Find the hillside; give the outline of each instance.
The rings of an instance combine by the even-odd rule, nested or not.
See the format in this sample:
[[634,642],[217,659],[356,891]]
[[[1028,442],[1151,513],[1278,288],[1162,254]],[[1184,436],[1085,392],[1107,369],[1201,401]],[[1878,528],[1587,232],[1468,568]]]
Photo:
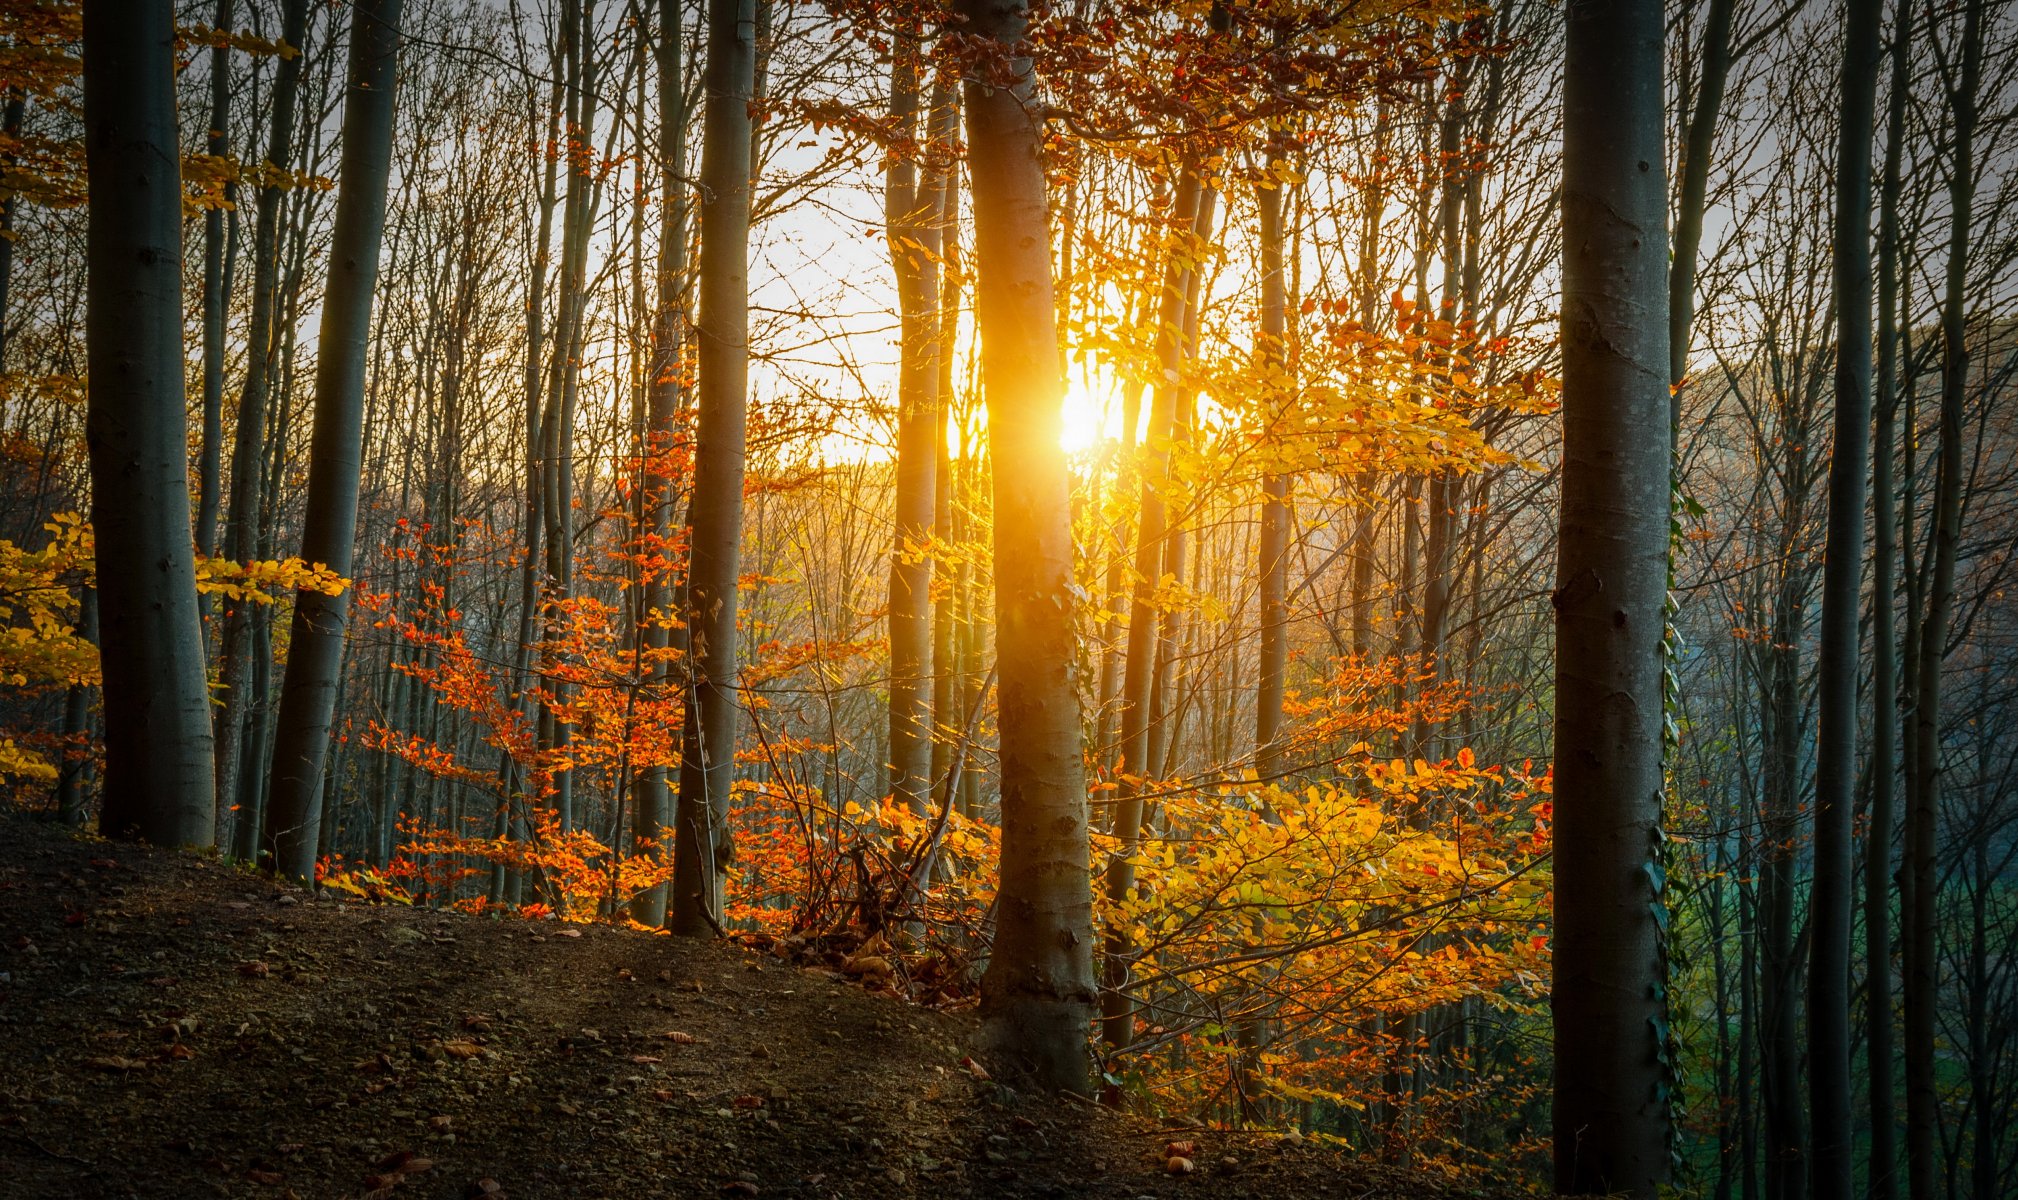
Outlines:
[[[610,928],[488,919],[309,897],[207,859],[73,837],[49,826],[0,816],[0,1173],[7,1197],[459,1197],[986,1196],[1437,1197],[1462,1194],[1287,1140],[1164,1128],[1092,1107],[1041,1100],[981,1078],[963,1062],[972,1020],[871,994],[836,975],[727,945],[699,945]],[[1162,1155],[1170,1140],[1196,1142],[1194,1174],[1167,1174]]]

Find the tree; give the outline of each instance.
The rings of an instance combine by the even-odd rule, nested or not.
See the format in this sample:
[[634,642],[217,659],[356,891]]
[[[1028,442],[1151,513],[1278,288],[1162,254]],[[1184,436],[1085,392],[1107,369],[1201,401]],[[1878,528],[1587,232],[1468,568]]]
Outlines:
[[687,604],[689,688],[682,736],[670,926],[676,934],[704,936],[719,928],[724,877],[733,853],[727,824],[737,729],[737,591],[741,545],[749,346],[748,250],[751,204],[751,104],[756,78],[756,0],[709,0],[701,181],[697,389],[698,407]]
[[[247,341],[249,350],[238,402],[223,545],[227,557],[242,563],[258,558],[268,402],[281,351],[281,226],[285,171],[292,160],[307,24],[307,0],[287,0],[282,11],[282,38],[295,52],[282,58],[276,67],[265,164],[268,179],[259,190],[253,242],[253,279]],[[234,602],[225,610],[220,650],[221,703],[215,714],[218,804],[227,807],[241,794],[251,798],[257,789],[241,789],[244,756],[254,630],[251,606]],[[249,860],[258,846],[262,815],[255,804],[240,804],[233,818],[232,853]]]
[[1652,1195],[1668,1176],[1667,1012],[1664,1000],[1662,799],[1663,651],[1670,488],[1666,441],[1659,436],[1669,419],[1661,5],[1651,0],[1569,2],[1563,137],[1563,431],[1559,554],[1556,591],[1555,837],[1555,1186],[1559,1193]]
[[1894,469],[1897,452],[1900,221],[1907,85],[1913,22],[1904,10],[1896,19],[1889,54],[1891,64],[1879,229],[1876,406],[1872,476],[1873,507],[1872,670],[1873,713],[1870,768],[1872,793],[1865,850],[1866,1010],[1870,1145],[1867,1173],[1872,1200],[1891,1200],[1897,1194],[1892,901],[1899,723],[1898,637],[1897,630],[1898,521]]
[[1938,912],[1936,848],[1941,788],[1942,674],[1955,609],[1955,578],[1961,532],[1965,475],[1964,414],[1970,355],[1967,339],[1966,289],[1978,163],[1974,156],[1982,62],[1984,2],[1972,0],[1965,6],[1956,73],[1945,91],[1954,122],[1949,179],[1950,228],[1941,311],[1941,387],[1933,515],[1931,576],[1919,632],[1914,721],[1915,761],[1905,828],[1904,999],[1904,1058],[1906,1070],[1908,1183],[1911,1200],[1933,1200],[1939,1188],[1937,1159],[1941,1100],[1936,1077],[1936,1009],[1938,1005]]
[[1808,1059],[1812,1129],[1812,1194],[1817,1197],[1847,1196],[1851,1190],[1850,970],[1854,879],[1852,835],[1858,728],[1859,636],[1863,578],[1865,474],[1870,442],[1872,342],[1871,181],[1870,148],[1874,135],[1879,13],[1878,0],[1850,0],[1840,80],[1842,114],[1837,147],[1834,247],[1834,300],[1837,324],[1834,435],[1831,461],[1819,671],[1820,714],[1815,811],[1814,874],[1810,904]]
[[[654,45],[655,82],[660,108],[658,151],[662,202],[658,264],[658,292],[652,336],[651,376],[647,382],[646,462],[667,453],[678,431],[684,400],[682,349],[686,318],[688,198],[685,180],[688,110],[685,98],[678,5],[672,0],[658,4],[659,24]],[[667,570],[652,570],[647,576],[640,605],[647,616],[646,647],[651,657],[650,682],[660,690],[674,685],[669,620],[674,597]],[[673,818],[667,768],[655,765],[639,771],[633,796],[634,838],[640,845],[659,843]],[[669,480],[652,481],[649,472],[639,486],[646,519],[641,523],[658,549],[670,544],[674,531],[675,489]],[[632,918],[655,928],[665,922],[667,907],[666,888],[660,885],[641,894],[632,904]]]
[[930,598],[933,559],[925,550],[933,531],[937,442],[944,423],[938,393],[941,354],[940,263],[948,166],[943,146],[919,138],[921,52],[916,30],[899,30],[892,67],[890,111],[898,141],[890,153],[885,182],[886,234],[899,294],[902,333],[898,380],[896,508],[889,582],[889,626],[891,673],[889,718],[890,793],[920,814],[925,811],[931,788],[932,627]]
[[[353,7],[339,190],[320,332],[307,507],[301,557],[345,575],[350,573],[357,522],[368,344],[384,224],[391,155],[402,0],[357,0]],[[348,628],[349,593],[298,590],[274,743],[269,815],[262,840],[271,870],[295,879],[313,880],[318,852],[325,765]]]
[[1051,262],[1049,211],[1032,62],[1024,43],[1030,13],[1026,0],[961,0],[958,9],[974,47],[965,87],[974,226],[975,292],[994,471],[996,603],[1003,654],[998,663],[1002,828],[999,905],[994,943],[982,985],[983,1037],[997,1052],[1025,1063],[1039,1084],[1051,1090],[1087,1091],[1086,1032],[1094,1001],[1088,817],[1080,741],[1080,705],[1077,691],[1069,483],[1059,440],[1062,395]]
[[214,839],[215,774],[190,522],[185,425],[181,263],[181,179],[175,120],[173,11],[167,2],[130,6],[91,5],[83,15],[86,165],[95,181],[88,215],[86,335],[90,375],[87,424],[96,551],[107,761],[102,830],[168,845],[210,845]]

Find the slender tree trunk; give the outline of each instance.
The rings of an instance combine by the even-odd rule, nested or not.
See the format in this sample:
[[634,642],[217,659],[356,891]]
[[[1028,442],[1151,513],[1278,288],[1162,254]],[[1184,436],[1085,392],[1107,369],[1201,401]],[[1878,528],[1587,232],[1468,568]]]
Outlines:
[[1018,54],[1029,18],[1026,0],[960,0],[967,32],[996,69],[969,73],[966,96],[975,229],[976,295],[993,462],[997,617],[1001,645],[1014,650],[998,659],[1002,831],[997,932],[982,984],[982,1037],[998,1052],[1028,1066],[1040,1087],[1084,1093],[1088,1086],[1087,1023],[1094,1005],[1088,815],[1080,743],[1068,473],[1059,443],[1062,395],[1051,265],[1049,217],[1031,60]]
[[[1106,869],[1105,890],[1110,901],[1120,902],[1134,885],[1134,856],[1144,815],[1139,782],[1151,773],[1149,727],[1160,624],[1154,598],[1164,567],[1164,544],[1167,533],[1164,481],[1169,469],[1169,446],[1175,434],[1183,353],[1188,266],[1178,254],[1168,255],[1163,272],[1156,339],[1161,379],[1153,391],[1149,427],[1144,437],[1131,599],[1123,673],[1113,831],[1120,843]],[[1106,938],[1102,1000],[1104,1041],[1119,1050],[1132,1042],[1134,1007],[1127,989],[1129,947],[1117,927]],[[1181,169],[1172,212],[1172,230],[1189,232],[1195,224],[1202,188],[1189,164]]]
[[1895,24],[1879,234],[1876,409],[1872,474],[1874,534],[1872,608],[1873,671],[1872,798],[1865,852],[1865,901],[1867,1080],[1870,1101],[1868,1191],[1871,1200],[1894,1200],[1897,1194],[1892,906],[1899,697],[1897,670],[1896,592],[1898,543],[1894,471],[1897,435],[1899,208],[1904,145],[1907,80],[1912,25],[1911,12],[1902,8]]
[[898,288],[902,331],[899,368],[894,538],[889,575],[890,698],[889,703],[889,791],[895,802],[923,815],[930,801],[931,556],[923,551],[931,536],[935,485],[941,324],[937,310],[946,169],[938,145],[918,138],[922,57],[916,33],[900,35],[893,58],[890,112],[902,140],[924,147],[920,163],[907,146],[891,153],[885,183],[885,210],[888,244]]
[[1939,1190],[1940,1099],[1936,1077],[1936,1008],[1939,1002],[1937,841],[1941,766],[1941,685],[1954,598],[1965,464],[1962,440],[1969,353],[1966,338],[1966,288],[1977,163],[1973,157],[1982,51],[1983,0],[1970,0],[1964,12],[1958,83],[1947,97],[1954,119],[1950,176],[1950,235],[1942,311],[1942,385],[1932,533],[1934,554],[1925,617],[1919,633],[1915,717],[1916,767],[1907,822],[1906,869],[1913,879],[1905,918],[1904,1043],[1906,1069],[1908,1181],[1911,1200],[1933,1200]]
[[[952,546],[956,538],[955,494],[948,425],[954,414],[954,361],[960,320],[959,173],[957,162],[946,164],[941,205],[941,288],[937,300],[940,329],[934,434],[935,455],[933,539],[941,548]],[[953,763],[950,731],[964,729],[966,712],[958,706],[958,621],[960,580],[966,568],[963,560],[953,567],[953,577],[938,588],[933,608],[932,718],[935,730],[929,763],[934,786],[943,786]],[[951,73],[943,73],[935,86],[933,97],[933,140],[948,147],[959,138],[958,90]]]
[[[66,826],[81,828],[87,821],[92,768],[90,736],[92,730],[91,699],[95,688],[73,682],[67,690],[64,722],[65,752],[56,789],[57,817]],[[76,630],[79,637],[96,645],[99,639],[97,590],[92,586],[79,587],[79,615]]]
[[[203,399],[195,544],[199,554],[215,554],[220,491],[223,391],[228,309],[227,220],[224,210],[212,207],[204,215],[205,243],[203,310]],[[210,103],[206,152],[219,159],[229,154],[230,47],[220,44],[212,48],[210,59]],[[217,0],[213,28],[230,31],[233,21],[233,0]],[[207,631],[211,604],[207,596],[198,596],[200,617]],[[225,195],[235,199],[235,184]]]
[[86,167],[96,181],[87,219],[87,431],[100,610],[107,764],[101,831],[113,837],[139,837],[164,846],[213,844],[215,787],[212,735],[195,582],[187,471],[181,283],[181,180],[175,116],[173,13],[166,2],[129,7],[94,4],[83,15]]
[[734,853],[727,826],[737,728],[737,587],[741,543],[748,343],[747,257],[750,226],[752,129],[749,108],[755,87],[757,38],[755,0],[708,0],[708,46],[701,179],[698,348],[698,423],[691,530],[687,617],[690,685],[683,728],[671,923],[673,932],[702,937],[719,928],[724,883]]
[[[684,344],[688,186],[684,179],[688,114],[685,101],[679,5],[673,0],[661,0],[655,50],[656,82],[660,116],[659,143],[661,203],[652,374],[647,384],[648,426],[647,462],[668,461],[684,408],[682,348]],[[669,624],[675,598],[667,564],[651,574],[645,585],[643,603],[648,619],[646,687],[661,695],[676,685]],[[667,767],[653,765],[639,772],[633,798],[634,839],[658,856],[673,819]],[[646,530],[659,554],[672,544],[678,483],[667,476],[653,477],[649,470],[643,484],[647,501]],[[668,891],[663,885],[640,892],[631,903],[632,918],[653,928],[665,924]]]
[[[1701,54],[1701,78],[1688,119],[1680,162],[1682,177],[1676,208],[1672,260],[1669,272],[1669,382],[1678,388],[1685,376],[1692,335],[1698,258],[1703,229],[1708,177],[1731,58],[1731,31],[1736,0],[1710,0]],[[1671,407],[1671,441],[1679,447],[1681,400],[1677,389]]]
[[[1276,781],[1283,772],[1283,754],[1278,732],[1282,721],[1287,661],[1288,550],[1291,530],[1290,477],[1274,473],[1263,480],[1257,569],[1260,579],[1260,656],[1257,673],[1255,751],[1257,776],[1264,782]],[[1293,397],[1295,384],[1288,367],[1287,312],[1284,265],[1283,194],[1281,185],[1258,187],[1261,276],[1261,304],[1258,355],[1266,371],[1279,377],[1276,385],[1280,390],[1267,407],[1270,414],[1280,413]],[[1272,169],[1280,160],[1279,151],[1268,158]]]
[[[240,563],[255,560],[260,521],[261,481],[269,394],[279,355],[280,239],[284,187],[272,183],[259,190],[253,245],[253,279],[247,339],[246,373],[238,399],[224,544],[225,555]],[[227,604],[220,650],[221,702],[215,713],[215,770],[220,805],[233,802],[241,780],[248,692],[252,614],[250,602],[239,600]],[[286,0],[282,13],[282,39],[300,53],[278,60],[265,158],[268,168],[285,169],[291,161],[301,74],[305,59],[307,0]],[[259,814],[240,808],[232,823],[259,822]],[[250,845],[250,840],[233,833],[234,845]]]
[[[318,344],[315,409],[301,557],[349,576],[353,557],[361,465],[367,348],[384,225],[390,166],[402,0],[354,0],[339,186]],[[349,591],[336,595],[298,590],[275,734],[268,815],[262,841],[272,870],[295,879],[312,880],[318,853],[324,773],[347,630]]]
[[1834,242],[1834,291],[1837,328],[1834,425],[1822,604],[1813,880],[1809,908],[1808,1078],[1812,1129],[1811,1194],[1818,1200],[1849,1196],[1853,1187],[1850,1046],[1854,799],[1858,726],[1859,638],[1863,580],[1865,473],[1870,441],[1872,324],[1870,147],[1874,137],[1875,81],[1879,66],[1879,0],[1849,0],[1841,83]]
[[1558,585],[1553,595],[1557,631],[1555,985],[1555,1186],[1559,1193],[1653,1195],[1668,1178],[1670,1162],[1664,952],[1661,944],[1663,635],[1670,496],[1667,448],[1657,434],[1669,419],[1661,5],[1655,0],[1569,0],[1564,124],[1563,469]]

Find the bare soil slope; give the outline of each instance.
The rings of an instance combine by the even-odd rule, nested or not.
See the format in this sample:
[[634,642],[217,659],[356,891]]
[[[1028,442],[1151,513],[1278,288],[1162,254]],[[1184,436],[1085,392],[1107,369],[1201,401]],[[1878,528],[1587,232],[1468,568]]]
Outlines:
[[[22,818],[0,815],[0,1197],[463,1198],[690,1197],[1440,1197],[1463,1194],[1282,1139],[1168,1129],[1094,1108],[1023,1095],[962,1066],[973,1018],[919,1009],[756,952],[613,929],[468,916],[311,898],[201,857],[88,840]],[[1162,1151],[1171,1139],[1197,1143],[1195,1174],[1166,1174]]]

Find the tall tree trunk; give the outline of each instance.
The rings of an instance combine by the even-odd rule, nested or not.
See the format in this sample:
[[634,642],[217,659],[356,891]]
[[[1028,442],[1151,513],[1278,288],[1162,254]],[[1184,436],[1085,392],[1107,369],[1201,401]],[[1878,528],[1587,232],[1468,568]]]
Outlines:
[[181,281],[181,179],[175,115],[173,12],[167,2],[130,6],[91,5],[83,15],[85,162],[96,184],[87,216],[87,431],[100,610],[107,764],[101,830],[110,837],[140,837],[161,845],[212,845],[215,787],[212,735],[195,581],[187,471]]
[[[1255,762],[1257,778],[1265,782],[1277,781],[1283,771],[1283,754],[1278,731],[1282,720],[1287,660],[1288,550],[1291,530],[1290,477],[1273,473],[1263,480],[1258,551],[1260,651],[1256,696]],[[1279,183],[1257,188],[1261,271],[1261,300],[1258,357],[1279,388],[1266,407],[1271,417],[1281,413],[1293,398],[1295,384],[1288,367],[1287,312],[1284,263],[1283,188]],[[1279,150],[1268,156],[1271,169],[1281,160]]]
[[[195,543],[199,554],[215,554],[221,478],[222,410],[228,310],[227,219],[224,209],[212,207],[204,215],[205,245],[203,308],[203,398]],[[213,47],[210,58],[210,100],[206,152],[217,159],[229,155],[230,47],[222,43]],[[234,0],[217,0],[213,28],[223,31],[232,29]],[[201,619],[207,630],[210,618],[210,601],[203,595],[198,600]],[[226,196],[235,199],[234,184]]]
[[687,608],[690,686],[683,727],[671,924],[674,933],[702,936],[718,929],[724,885],[733,853],[727,824],[737,728],[737,587],[741,545],[748,355],[747,259],[750,226],[752,125],[749,108],[756,82],[756,0],[708,0],[708,42],[701,178],[698,347],[698,417]]
[[1834,303],[1837,327],[1834,422],[1819,653],[1819,717],[1813,873],[1809,908],[1808,1047],[1809,1095],[1812,1124],[1812,1193],[1817,1199],[1849,1196],[1853,1187],[1850,1049],[1850,971],[1854,882],[1853,837],[1866,468],[1870,441],[1872,329],[1871,192],[1870,149],[1874,134],[1880,11],[1878,0],[1849,0],[1841,79],[1841,117],[1837,150],[1834,246]]
[[[301,556],[348,577],[353,559],[361,466],[366,362],[389,182],[402,0],[354,0],[338,193],[318,344],[314,422]],[[318,853],[324,770],[346,638],[350,595],[297,591],[291,639],[276,722],[268,815],[262,841],[272,871],[295,879],[312,880]]]
[[1958,81],[1947,96],[1954,120],[1950,174],[1950,234],[1942,310],[1942,381],[1933,519],[1933,562],[1925,616],[1919,635],[1914,739],[1916,768],[1906,828],[1906,869],[1913,879],[1905,921],[1904,1044],[1906,1069],[1908,1178],[1911,1200],[1933,1200],[1939,1189],[1938,1169],[1940,1101],[1936,1076],[1936,1008],[1939,1002],[1937,845],[1941,763],[1941,684],[1953,607],[1965,470],[1963,432],[1969,352],[1966,340],[1966,287],[1977,164],[1973,157],[1982,51],[1983,0],[1970,0],[1964,12]]
[[[601,198],[600,176],[596,166],[595,134],[599,73],[593,26],[594,0],[573,0],[562,8],[560,32],[566,79],[565,141],[567,185],[554,339],[547,380],[542,435],[545,458],[544,500],[548,636],[557,648],[565,637],[566,609],[573,596],[575,496],[574,433],[583,355],[589,239]],[[573,773],[567,748],[572,738],[572,723],[563,716],[571,698],[572,686],[555,676],[546,683],[550,699],[541,709],[542,747],[555,756],[553,805],[557,826],[564,831],[574,829]]]
[[[1164,484],[1169,468],[1169,448],[1175,433],[1184,343],[1185,299],[1190,271],[1183,256],[1173,253],[1166,256],[1158,305],[1156,342],[1160,379],[1153,390],[1149,426],[1144,436],[1131,599],[1123,671],[1113,830],[1120,844],[1105,870],[1105,891],[1110,901],[1122,901],[1134,884],[1134,857],[1143,817],[1140,781],[1151,774],[1150,739],[1151,697],[1160,626],[1154,598],[1164,567],[1164,544],[1167,532]],[[1111,1048],[1125,1048],[1132,1040],[1134,1009],[1127,988],[1129,946],[1117,927],[1106,938],[1102,999],[1103,1038]],[[1195,225],[1202,190],[1197,174],[1188,163],[1180,169],[1171,216],[1172,233],[1187,234]]]
[[[1697,262],[1703,230],[1709,169],[1731,60],[1731,31],[1736,0],[1710,0],[1701,53],[1701,78],[1687,122],[1680,162],[1682,177],[1676,208],[1672,259],[1669,271],[1669,383],[1678,387],[1686,375],[1693,324]],[[1678,449],[1680,426],[1680,390],[1675,391],[1671,409],[1671,440]]]
[[901,324],[894,526],[888,588],[890,663],[888,787],[894,801],[922,815],[928,808],[931,786],[931,556],[923,551],[932,532],[939,417],[938,393],[941,324],[937,310],[946,170],[941,149],[930,137],[918,139],[922,57],[916,32],[900,33],[893,57],[890,112],[902,144],[893,150],[886,170],[885,205],[887,240],[898,287]]
[[1872,608],[1873,671],[1872,796],[1865,852],[1865,903],[1867,1079],[1870,1108],[1868,1191],[1871,1200],[1894,1200],[1897,1194],[1892,905],[1899,698],[1897,659],[1896,601],[1898,540],[1894,471],[1897,436],[1899,215],[1912,18],[1902,6],[1894,30],[1879,234],[1876,405],[1872,474],[1874,534]]
[[[941,288],[937,300],[940,329],[934,434],[935,453],[933,539],[943,549],[956,541],[955,495],[949,425],[954,416],[954,354],[960,322],[959,173],[957,161],[946,164],[941,204]],[[966,568],[963,555],[949,579],[937,589],[933,612],[932,718],[936,733],[931,747],[930,768],[935,787],[947,785],[953,758],[951,731],[964,729],[966,713],[959,705],[957,670],[960,591]],[[947,146],[958,140],[960,118],[957,83],[948,71],[934,84],[932,139]]]
[[[652,370],[647,386],[648,423],[646,461],[665,461],[679,432],[683,395],[688,203],[685,169],[688,113],[685,100],[679,6],[675,0],[660,0],[655,54],[656,82],[660,116],[659,143],[661,202]],[[645,583],[643,605],[648,617],[646,686],[661,694],[675,685],[669,623],[675,596],[666,567],[653,572]],[[667,767],[653,766],[639,772],[633,798],[634,838],[641,846],[650,845],[655,856],[664,852],[661,844],[673,821]],[[648,506],[645,528],[659,552],[672,543],[678,488],[676,481],[648,473],[642,484]],[[668,890],[663,885],[640,892],[631,902],[631,918],[654,928],[665,923]]]
[[1087,1085],[1086,1025],[1095,1003],[1087,810],[1074,665],[1076,659],[1068,473],[1060,443],[1062,391],[1051,267],[1049,214],[1031,60],[1019,54],[1029,18],[1026,0],[959,0],[968,33],[994,69],[969,74],[966,101],[975,226],[976,300],[994,470],[996,596],[1000,645],[1014,649],[997,660],[1002,826],[997,932],[982,984],[982,1036],[995,1050],[1028,1066],[1040,1087],[1085,1093]]
[[[256,559],[261,518],[261,481],[268,402],[279,353],[280,239],[284,187],[272,182],[259,190],[253,242],[253,281],[247,339],[247,363],[238,401],[224,542],[225,555],[241,563]],[[215,714],[215,769],[220,805],[233,802],[241,780],[249,679],[252,606],[247,600],[233,600],[226,607],[220,653],[221,702]],[[277,62],[265,162],[269,169],[285,170],[291,162],[301,75],[306,55],[307,0],[286,0],[282,13],[282,39],[299,52]],[[258,826],[260,814],[240,808],[232,823]],[[234,831],[235,847],[252,843]]]
[[1668,1179],[1670,1154],[1661,880],[1663,641],[1670,495],[1667,448],[1658,434],[1668,422],[1662,12],[1659,0],[1569,0],[1564,114],[1563,455],[1558,584],[1552,598],[1557,617],[1555,986],[1555,1185],[1558,1193],[1651,1196]]

